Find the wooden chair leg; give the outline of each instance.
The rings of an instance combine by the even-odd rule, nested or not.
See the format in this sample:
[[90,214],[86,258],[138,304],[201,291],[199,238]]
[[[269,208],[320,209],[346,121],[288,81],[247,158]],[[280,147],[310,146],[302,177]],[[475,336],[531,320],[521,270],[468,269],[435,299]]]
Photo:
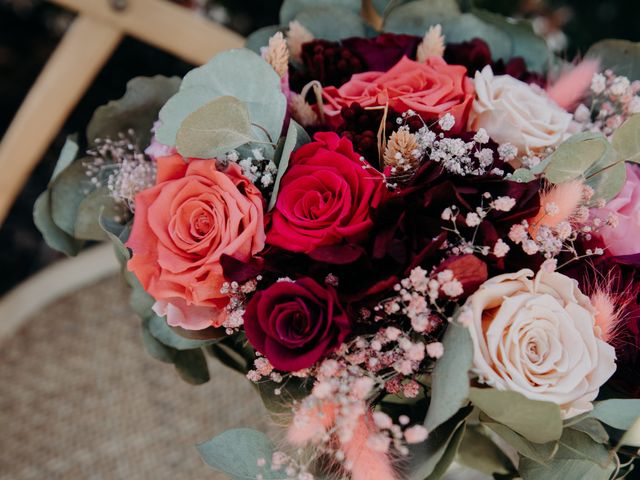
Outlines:
[[74,21],[33,86],[5,135],[0,146],[0,226],[4,220],[13,202],[28,178],[29,174],[43,155],[71,112],[122,39],[123,35],[120,30],[80,14]]

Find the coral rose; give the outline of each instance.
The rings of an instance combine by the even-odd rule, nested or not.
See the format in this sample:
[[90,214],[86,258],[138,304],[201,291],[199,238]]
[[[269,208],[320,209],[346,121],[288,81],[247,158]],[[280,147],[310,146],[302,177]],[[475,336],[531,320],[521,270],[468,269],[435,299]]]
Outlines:
[[595,325],[595,310],[587,296],[580,292],[576,281],[560,273],[541,270],[534,278],[532,270],[524,269],[516,273],[499,275],[485,282],[466,302],[463,312],[472,316],[470,331],[474,346],[473,368],[480,381],[500,390],[516,391],[531,399],[556,403],[560,406],[564,419],[592,410],[592,401],[597,397],[599,389],[612,375],[616,369],[614,348],[598,337]]
[[350,81],[338,88],[328,87],[323,90],[323,97],[326,102],[324,106],[325,113],[334,120],[339,118],[341,108],[356,102],[365,107],[388,105],[392,109],[403,113],[411,108],[425,120],[436,120],[448,112],[455,117],[455,123],[451,133],[459,133],[465,129],[474,96],[473,82],[466,75],[466,68],[458,65],[448,65],[442,58],[433,56],[423,64],[404,57],[387,72],[368,72],[353,75]]
[[572,116],[558,105],[538,86],[525,83],[508,75],[495,75],[488,65],[480,72],[476,72],[475,79],[476,98],[469,119],[469,129],[474,130],[484,128],[495,142],[502,143],[510,143],[517,147],[521,155],[542,150],[557,145],[563,141],[571,124]]
[[311,366],[341,345],[350,330],[350,324],[347,316],[340,304],[335,290],[328,286],[321,286],[310,278],[303,278],[293,282],[284,280],[274,284],[265,290],[259,291],[252,297],[246,308],[244,316],[244,325],[247,337],[250,343],[271,362],[274,367],[283,371],[297,371]]
[[383,198],[385,189],[380,178],[364,170],[359,154],[354,152],[352,143],[346,138],[339,138],[336,133],[322,132],[315,135],[315,141],[301,147],[292,155],[289,168],[282,179],[275,207],[270,218],[270,224],[267,234],[267,243],[290,251],[308,253],[319,247],[335,245],[345,241],[357,243],[363,240],[372,225],[370,210],[377,207]]
[[640,253],[640,209],[640,169],[637,165],[627,164],[627,180],[619,194],[602,208],[593,210],[593,214],[602,220],[604,226],[598,230],[608,252],[616,256],[634,255]]
[[127,266],[137,277],[146,291],[157,300],[156,311],[167,315],[168,324],[189,329],[202,329],[212,325],[220,326],[225,319],[221,309],[228,303],[228,297],[220,292],[224,279],[220,260],[223,253],[245,261],[264,248],[263,200],[259,190],[244,177],[236,164],[232,164],[223,172],[218,169],[214,160],[193,160],[188,163],[179,155],[159,158],[156,185],[138,194],[135,200],[136,209],[133,227],[127,246],[134,252]]

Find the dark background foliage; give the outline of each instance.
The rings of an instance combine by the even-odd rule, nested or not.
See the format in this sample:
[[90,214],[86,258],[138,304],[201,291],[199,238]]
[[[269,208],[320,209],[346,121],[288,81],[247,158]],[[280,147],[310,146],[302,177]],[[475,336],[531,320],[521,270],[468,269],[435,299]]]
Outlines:
[[[122,95],[128,79],[141,75],[183,75],[192,67],[186,64],[135,40],[128,38],[122,43],[76,108],[34,172],[0,230],[0,295],[28,276],[59,256],[44,244],[31,219],[32,206],[39,193],[45,188],[66,135],[83,131],[93,112],[98,106]],[[72,19],[72,15],[41,0],[0,0],[0,134],[4,132],[38,74]],[[551,0],[547,2],[540,0],[475,0],[475,5],[509,15],[533,17],[542,15],[545,23],[551,30],[562,28],[569,39],[565,55],[569,58],[583,51],[597,39],[613,37],[640,41],[640,31],[637,27],[640,5],[637,0]],[[282,0],[240,0],[208,1],[182,0],[178,3],[198,5],[202,12],[245,35],[262,26],[277,23],[278,11]]]

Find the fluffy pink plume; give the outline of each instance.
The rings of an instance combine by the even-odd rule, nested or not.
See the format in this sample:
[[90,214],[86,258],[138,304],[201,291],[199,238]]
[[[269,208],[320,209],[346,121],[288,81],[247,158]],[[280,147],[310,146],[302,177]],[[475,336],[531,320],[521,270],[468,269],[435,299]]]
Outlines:
[[620,317],[620,309],[616,304],[615,299],[608,293],[607,289],[598,288],[590,297],[592,303],[597,312],[595,316],[596,327],[598,336],[603,340],[609,343],[613,340]]
[[293,445],[299,447],[304,446],[310,442],[319,441],[330,427],[334,424],[336,405],[329,403],[325,403],[321,407],[315,408],[309,408],[303,407],[296,411],[287,432],[287,440]]
[[345,454],[345,458],[351,466],[351,480],[397,480],[388,454],[373,449],[369,446],[368,441],[373,431],[369,427],[370,422],[365,416],[361,416],[359,419],[350,441],[343,444],[342,448]]
[[[565,221],[570,221],[576,211],[585,201],[584,183],[579,179],[570,181],[556,185],[541,194],[540,201],[540,210],[534,218],[529,220],[531,236],[535,239],[538,228],[543,225],[552,228]],[[552,214],[547,212],[552,210]]]
[[573,110],[579,102],[586,94],[589,88],[594,74],[598,72],[600,67],[600,60],[584,60],[573,68],[563,73],[554,83],[547,87],[547,94],[561,107],[569,111]]

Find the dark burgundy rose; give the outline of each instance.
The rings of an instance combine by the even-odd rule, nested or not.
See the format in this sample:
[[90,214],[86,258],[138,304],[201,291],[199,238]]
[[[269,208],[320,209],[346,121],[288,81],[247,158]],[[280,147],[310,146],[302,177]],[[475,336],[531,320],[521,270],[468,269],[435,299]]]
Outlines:
[[404,55],[412,59],[416,59],[416,50],[422,39],[421,37],[402,34],[384,33],[372,38],[353,37],[342,40],[342,45],[354,53],[363,60],[366,71],[386,71],[398,63]]
[[[314,40],[303,45],[301,53],[302,69],[293,67],[290,72],[290,86],[293,91],[300,92],[305,85],[313,80],[317,80],[324,86],[340,86],[350,80],[353,74],[365,71],[363,62],[358,55],[338,43],[324,40]],[[316,101],[310,96],[308,101]]]
[[485,66],[490,65],[495,75],[509,75],[524,82],[536,84],[544,88],[546,85],[546,80],[544,76],[538,73],[527,70],[526,63],[522,57],[516,57],[512,58],[506,63],[501,59],[494,62],[489,45],[483,40],[479,38],[471,39],[473,40],[455,44],[448,44],[445,49],[444,59],[450,64],[458,64],[467,67],[468,75],[473,77],[476,71],[482,70]]
[[446,45],[444,56],[445,61],[450,64],[462,65],[466,67],[469,75],[472,76],[478,71],[482,70],[487,65],[492,65],[492,59],[491,52],[487,43],[479,38],[474,39],[460,43]]
[[336,291],[331,286],[322,286],[310,278],[302,278],[294,282],[284,281],[275,283],[266,289],[257,292],[248,303],[244,316],[244,326],[248,340],[258,352],[262,353],[276,369],[283,371],[295,371],[310,367],[340,346],[351,330],[349,319],[339,302]]

